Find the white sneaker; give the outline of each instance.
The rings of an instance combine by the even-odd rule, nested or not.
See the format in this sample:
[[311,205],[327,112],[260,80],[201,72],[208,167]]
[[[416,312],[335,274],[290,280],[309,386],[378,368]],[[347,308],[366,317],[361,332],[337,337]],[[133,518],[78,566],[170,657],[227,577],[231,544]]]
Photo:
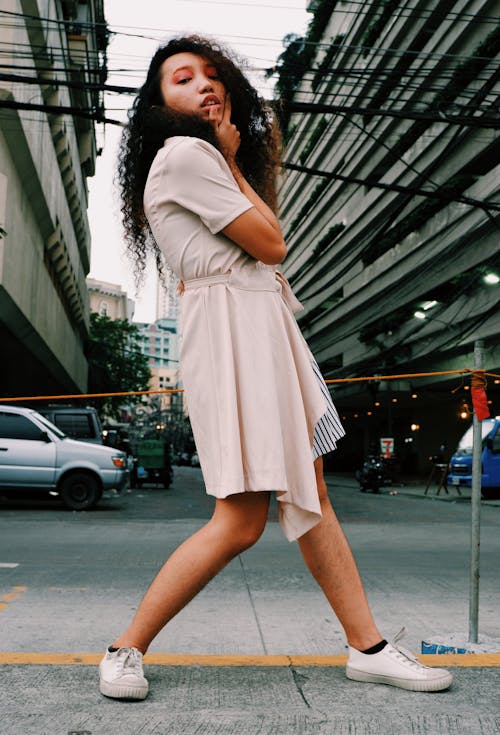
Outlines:
[[113,652],[107,651],[99,666],[100,682],[100,692],[107,697],[122,699],[134,699],[141,700],[145,699],[148,693],[148,682],[144,675],[142,663],[142,654],[137,648],[121,648]]
[[350,679],[364,682],[381,683],[399,687],[407,690],[428,692],[445,690],[452,684],[452,674],[445,669],[428,667],[421,664],[414,655],[405,649],[395,645],[406,633],[404,626],[394,639],[393,644],[389,643],[379,652],[375,654],[365,654],[349,646],[349,655],[346,667],[346,676]]

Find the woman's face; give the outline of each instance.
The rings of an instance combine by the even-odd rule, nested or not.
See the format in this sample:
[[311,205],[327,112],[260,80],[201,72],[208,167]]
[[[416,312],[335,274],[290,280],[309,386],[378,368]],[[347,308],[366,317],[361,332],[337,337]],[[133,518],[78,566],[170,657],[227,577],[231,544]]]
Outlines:
[[186,114],[193,114],[205,119],[211,118],[213,122],[220,122],[222,119],[226,97],[225,87],[218,77],[216,68],[212,63],[201,56],[188,52],[182,52],[174,55],[165,60],[161,67],[161,75],[160,88],[164,102],[172,110]]

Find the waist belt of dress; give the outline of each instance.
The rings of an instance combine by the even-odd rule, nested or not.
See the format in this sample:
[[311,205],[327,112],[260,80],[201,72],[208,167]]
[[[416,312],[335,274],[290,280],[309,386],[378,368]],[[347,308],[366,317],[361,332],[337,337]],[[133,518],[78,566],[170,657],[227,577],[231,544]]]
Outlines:
[[268,291],[280,293],[282,298],[292,313],[303,310],[303,306],[295,296],[291,287],[286,278],[272,268],[264,267],[255,267],[251,268],[236,268],[223,273],[183,281],[184,290],[191,290],[223,284],[242,290],[257,291]]

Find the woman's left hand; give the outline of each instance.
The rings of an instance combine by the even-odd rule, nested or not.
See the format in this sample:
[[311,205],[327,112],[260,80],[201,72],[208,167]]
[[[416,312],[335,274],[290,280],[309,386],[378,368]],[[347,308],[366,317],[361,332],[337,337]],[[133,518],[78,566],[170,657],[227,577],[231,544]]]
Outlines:
[[239,148],[241,140],[239,132],[237,128],[231,121],[231,104],[230,95],[226,94],[224,110],[220,123],[216,117],[217,113],[212,106],[209,110],[209,120],[213,125],[224,156],[230,165],[234,164],[235,157]]

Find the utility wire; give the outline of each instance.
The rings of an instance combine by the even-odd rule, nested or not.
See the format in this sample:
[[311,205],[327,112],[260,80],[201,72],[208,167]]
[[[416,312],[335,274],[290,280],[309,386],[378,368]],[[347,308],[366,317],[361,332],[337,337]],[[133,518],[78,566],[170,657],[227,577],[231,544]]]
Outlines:
[[[90,22],[85,21],[56,19],[32,14],[19,13],[12,11],[0,10],[3,15],[59,25],[73,27],[77,26],[91,30],[103,30],[109,35],[123,35],[129,37],[147,38],[146,36],[136,33],[129,33],[111,30],[113,29],[106,21]],[[384,52],[391,51],[398,55],[408,54],[412,55],[421,54],[432,56],[459,58],[483,58],[481,57],[460,57],[456,55],[425,52],[378,47],[350,46],[350,49],[360,49],[372,52]],[[239,36],[231,34],[220,34],[224,37],[274,43],[280,42],[284,39],[249,36]],[[151,30],[164,36],[168,33],[178,34],[177,29],[159,28],[135,27],[135,30]],[[302,38],[302,44],[310,46],[329,48],[331,43],[321,41],[315,42]],[[492,22],[498,23],[498,18],[491,17]],[[116,25],[117,28],[128,27]],[[150,40],[160,40],[155,37]],[[484,17],[489,19],[490,15]],[[355,15],[359,15],[358,10]],[[416,17],[411,14],[411,18]]]
[[285,169],[345,182],[357,184],[369,187],[381,188],[390,191],[396,191],[402,193],[411,193],[415,195],[420,196],[437,199],[446,203],[454,201],[470,205],[482,209],[486,211],[491,210],[500,212],[500,202],[485,202],[472,198],[459,195],[445,195],[439,192],[422,189],[415,187],[398,185],[394,183],[390,184],[375,181],[369,178],[364,179],[321,170],[300,165],[285,161],[280,165]]
[[[358,114],[368,116],[373,116],[392,117],[402,119],[423,120],[431,122],[445,122],[450,124],[467,125],[475,127],[500,129],[500,117],[483,115],[482,117],[478,117],[459,115],[450,115],[443,112],[434,113],[413,111],[409,110],[383,110],[376,108],[349,105],[348,111],[352,114]],[[337,113],[346,111],[346,105],[333,105],[321,103],[293,102],[287,103],[287,107],[291,112],[310,113]]]
[[[93,29],[103,29],[115,34],[110,28],[128,28],[136,30],[147,30],[160,33],[165,29],[148,26],[142,27],[117,24],[109,24],[105,21],[88,21],[56,19],[4,10],[0,10],[1,14],[15,18],[41,20],[62,25],[77,26]],[[482,24],[498,24],[498,16],[478,13],[468,13],[464,11],[452,11],[446,13],[446,20]],[[185,0],[191,2],[207,4],[228,5],[235,7],[261,7],[278,9],[305,10],[296,6],[280,6],[257,3],[237,2],[233,0],[225,2],[212,0]],[[411,8],[400,8],[395,16],[399,18],[406,18],[427,20],[432,17],[434,10],[419,9]],[[372,8],[362,3],[351,2],[350,5],[361,5],[357,10],[341,9],[341,13],[347,15],[354,15],[360,18],[366,15],[375,15]],[[366,8],[363,12],[362,8]]]
[[104,117],[104,113],[98,110],[90,111],[85,111],[79,108],[68,106],[61,106],[30,103],[24,103],[16,101],[6,100],[0,100],[0,108],[20,110],[28,110],[39,111],[55,115],[68,114],[85,119],[89,119],[99,123],[102,123],[124,127],[127,123],[117,120]]
[[140,89],[136,87],[129,87],[121,85],[110,85],[105,83],[79,82],[68,80],[64,80],[48,77],[26,77],[21,75],[11,74],[0,72],[0,81],[16,82],[20,82],[24,84],[30,84],[54,87],[61,86],[81,90],[86,90],[110,92],[114,92],[124,94],[136,94]]
[[[49,86],[53,87],[62,86],[77,89],[108,92],[120,94],[133,95],[137,94],[140,88],[136,86],[114,85],[98,82],[86,82],[69,80],[48,76],[27,76],[20,74],[16,74],[0,72],[0,81],[5,81],[23,84],[34,84],[42,86]],[[415,91],[428,92],[440,92],[439,88],[436,89],[415,85]],[[353,97],[358,97],[353,92],[339,93],[343,100],[344,109],[346,101]],[[490,113],[492,109],[491,105],[484,108],[477,107],[473,108],[475,112],[485,112]],[[462,107],[466,109],[471,109],[466,105],[461,105],[454,101],[453,108]],[[478,90],[469,90],[468,94],[477,96]],[[496,92],[492,92],[485,93],[497,99]],[[402,85],[405,90],[412,86],[410,84],[406,86]],[[368,100],[371,98],[364,95],[363,100]],[[393,91],[398,92],[396,84]],[[387,98],[386,102],[392,101],[391,98]],[[308,104],[317,105],[318,103],[313,102]]]
[[[327,112],[347,112],[351,114],[374,115],[385,117],[391,117],[403,119],[424,120],[432,122],[443,122],[460,125],[466,125],[473,128],[500,128],[500,118],[485,116],[479,117],[454,115],[453,117],[440,113],[436,114],[397,110],[377,110],[373,108],[366,108],[349,106],[313,104],[307,103],[292,103],[294,112],[322,113]],[[123,126],[123,122],[105,117],[100,111],[67,106],[44,105],[19,102],[15,100],[0,100],[0,107],[12,109],[44,111],[48,114],[69,114],[88,119],[93,119],[99,122]]]

